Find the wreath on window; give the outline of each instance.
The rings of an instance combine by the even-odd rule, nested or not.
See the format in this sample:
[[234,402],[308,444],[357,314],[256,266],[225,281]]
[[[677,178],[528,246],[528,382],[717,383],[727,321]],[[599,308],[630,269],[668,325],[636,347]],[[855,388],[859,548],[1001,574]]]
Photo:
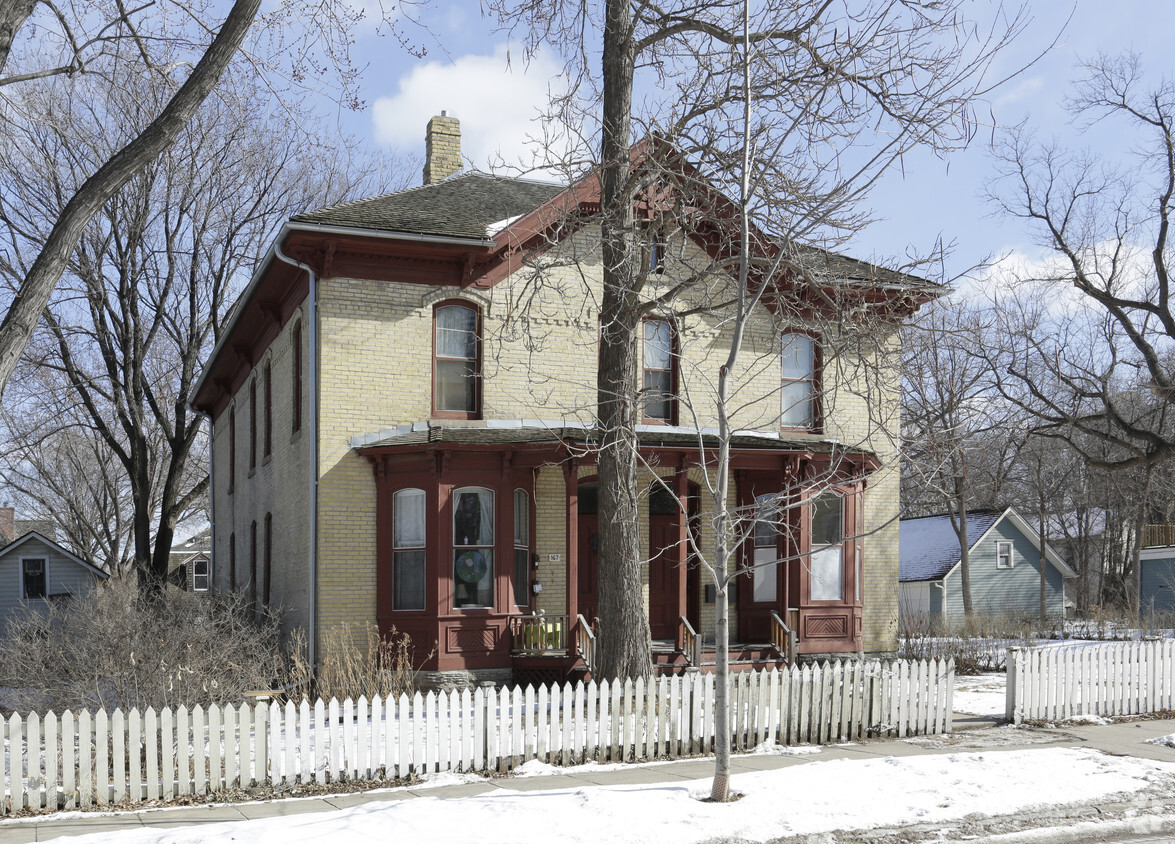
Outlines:
[[456,560],[456,573],[458,578],[465,583],[476,584],[484,578],[488,571],[488,563],[482,552],[472,550],[462,553]]

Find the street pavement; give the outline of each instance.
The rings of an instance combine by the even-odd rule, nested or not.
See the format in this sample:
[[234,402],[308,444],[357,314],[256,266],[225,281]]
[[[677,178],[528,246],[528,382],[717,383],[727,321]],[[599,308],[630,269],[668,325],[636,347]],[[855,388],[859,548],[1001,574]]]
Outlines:
[[[707,778],[713,775],[713,758],[696,758],[661,764],[632,766],[618,770],[579,769],[552,775],[489,779],[473,783],[388,789],[356,793],[179,808],[159,808],[109,814],[87,813],[63,813],[0,821],[0,844],[22,844],[71,835],[106,833],[115,842],[119,831],[146,827],[171,828],[311,813],[334,812],[361,804],[415,799],[420,797],[455,798],[499,791],[539,791],[596,786],[673,783]],[[996,752],[1053,747],[1085,748],[1160,761],[1175,761],[1175,749],[1146,742],[1150,739],[1175,732],[1174,721],[1154,720],[1114,723],[1105,725],[1067,724],[1054,727],[1022,729],[998,726],[993,720],[956,714],[954,732],[947,736],[878,740],[822,747],[819,753],[795,755],[743,754],[732,758],[732,773],[785,768],[839,759],[902,757],[975,751]],[[989,840],[1067,840],[1059,828],[1057,838],[1036,837],[994,836]],[[1175,840],[1154,836],[1160,830],[1134,829],[1135,840]],[[1130,827],[1115,831],[1124,840],[1132,837]]]

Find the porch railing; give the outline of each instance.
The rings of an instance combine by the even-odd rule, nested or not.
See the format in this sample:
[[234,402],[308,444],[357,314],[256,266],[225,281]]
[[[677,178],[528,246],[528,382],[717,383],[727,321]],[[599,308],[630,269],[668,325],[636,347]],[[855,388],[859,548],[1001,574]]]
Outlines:
[[578,614],[575,630],[576,651],[583,660],[588,672],[592,671],[594,664],[595,641],[596,637],[589,623],[582,614]]
[[702,640],[685,616],[680,616],[679,623],[682,630],[683,652],[691,665],[696,667],[701,665],[701,654]]
[[1175,524],[1144,524],[1142,545],[1144,548],[1170,546],[1175,544]]
[[511,638],[511,648],[513,652],[531,653],[566,652],[568,647],[568,632],[571,618],[567,615],[533,615],[529,616],[515,616],[508,619]]
[[[794,665],[798,643],[798,636],[794,629],[786,624],[776,611],[771,611],[771,631],[772,645],[786,660],[789,665]],[[789,609],[789,618],[794,613],[798,615],[797,611]]]

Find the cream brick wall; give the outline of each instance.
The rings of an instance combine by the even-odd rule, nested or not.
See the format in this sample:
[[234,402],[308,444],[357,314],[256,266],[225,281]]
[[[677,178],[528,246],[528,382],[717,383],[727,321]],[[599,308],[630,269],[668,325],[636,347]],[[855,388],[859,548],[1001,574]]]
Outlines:
[[[375,620],[375,487],[370,465],[350,447],[350,437],[430,418],[433,308],[440,301],[458,297],[477,305],[483,314],[483,414],[485,418],[590,421],[594,407],[601,272],[594,229],[584,228],[546,260],[541,272],[522,271],[488,291],[345,279],[319,281],[320,359],[321,369],[319,479],[319,631],[341,623]],[[247,382],[237,396],[238,452],[237,490],[228,502],[222,481],[217,480],[218,560],[223,559],[229,530],[236,530],[240,570],[249,520],[274,511],[276,547],[306,548],[307,532],[298,515],[308,512],[305,439],[289,443],[289,325],[267,353],[273,357],[275,455],[252,479],[247,476]],[[824,421],[827,433],[849,446],[873,448],[887,465],[895,464],[893,445],[881,431],[896,420],[897,372],[880,365],[897,359],[897,333],[871,331],[859,337],[826,334]],[[865,539],[866,650],[891,650],[895,644],[897,593],[897,468],[871,479],[864,506],[871,535]],[[778,432],[780,375],[777,340],[781,329],[814,328],[760,311],[749,326],[733,399],[735,425]],[[680,323],[682,425],[716,426],[713,386],[728,350],[731,328],[712,316],[694,316]],[[535,604],[549,613],[562,613],[566,607],[564,481],[560,467],[541,469],[536,488],[538,579],[545,587]],[[286,555],[275,550],[275,592],[304,607],[304,559],[278,564]],[[690,244],[672,244],[664,280],[704,266],[707,259]],[[218,480],[225,478],[227,412],[213,431]],[[703,548],[713,549],[709,504],[703,487]],[[713,605],[702,603],[705,625],[712,625]],[[650,296],[658,293],[660,279],[651,280]],[[559,563],[548,562],[552,552],[563,556]]]
[[[272,514],[272,605],[287,609],[285,629],[308,626],[308,559],[310,495],[310,446],[308,433],[308,330],[303,319],[303,407],[301,432],[292,433],[293,357],[293,327],[302,316],[301,310],[289,320],[232,399],[236,428],[236,465],[234,491],[228,492],[230,439],[228,429],[231,414],[227,408],[214,423],[211,448],[214,477],[214,581],[219,589],[228,587],[230,538],[235,540],[237,580],[242,589],[247,582],[250,562],[250,524],[257,523],[258,578],[264,561],[264,514]],[[249,470],[249,386],[251,378],[257,378],[257,463],[255,471]],[[264,406],[263,367],[268,360],[271,370],[271,397],[272,453],[264,458]]]

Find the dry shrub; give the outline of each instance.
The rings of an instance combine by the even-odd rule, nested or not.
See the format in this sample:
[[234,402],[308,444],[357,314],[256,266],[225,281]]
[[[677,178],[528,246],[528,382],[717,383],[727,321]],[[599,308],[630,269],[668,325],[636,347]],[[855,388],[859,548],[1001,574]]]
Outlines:
[[296,630],[290,649],[291,656],[289,693],[296,699],[313,695],[326,700],[378,696],[384,698],[410,694],[415,690],[414,648],[410,636],[398,633],[393,626],[388,637],[381,637],[377,624],[368,622],[355,629],[349,623],[329,628],[323,636],[320,661],[316,672],[307,664],[304,634]]
[[962,675],[1004,670],[1007,647],[1031,644],[1032,624],[1023,616],[975,613],[972,618],[952,623],[925,615],[906,614],[901,623],[901,641],[899,653],[902,658],[919,660],[935,658],[954,659],[956,672]]
[[7,687],[5,704],[19,711],[155,708],[233,703],[241,701],[246,691],[267,688],[283,662],[278,619],[270,615],[257,621],[250,603],[241,595],[217,595],[168,590],[163,598],[148,600],[140,596],[134,576],[110,579],[82,596],[50,605],[46,613],[30,608],[11,615],[6,636],[0,642],[0,685]]

